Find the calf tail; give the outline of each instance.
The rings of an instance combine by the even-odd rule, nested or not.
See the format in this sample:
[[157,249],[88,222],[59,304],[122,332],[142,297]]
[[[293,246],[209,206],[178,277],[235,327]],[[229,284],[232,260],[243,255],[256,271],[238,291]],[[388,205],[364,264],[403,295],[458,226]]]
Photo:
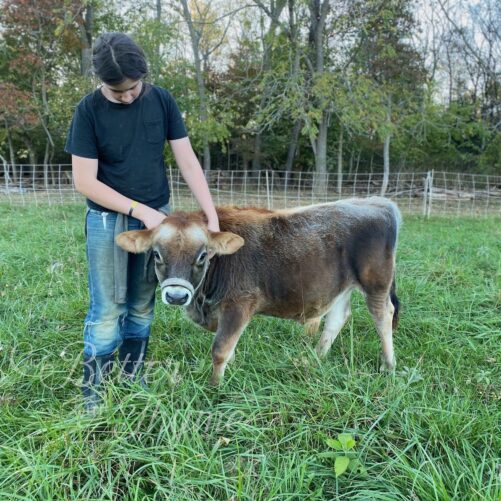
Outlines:
[[396,294],[396,290],[395,277],[394,275],[390,291],[390,298],[392,303],[394,307],[394,312],[392,322],[392,328],[394,331],[398,327],[399,317],[400,302]]

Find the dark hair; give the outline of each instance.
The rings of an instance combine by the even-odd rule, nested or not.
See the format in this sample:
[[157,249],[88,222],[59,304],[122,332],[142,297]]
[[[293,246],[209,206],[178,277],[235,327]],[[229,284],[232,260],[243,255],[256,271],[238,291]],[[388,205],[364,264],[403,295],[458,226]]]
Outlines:
[[145,56],[141,48],[127,35],[123,33],[113,32],[109,32],[101,35],[97,38],[93,46],[93,66],[95,74],[105,83],[113,85],[121,83],[128,78],[132,80],[138,80],[146,76],[148,71]]

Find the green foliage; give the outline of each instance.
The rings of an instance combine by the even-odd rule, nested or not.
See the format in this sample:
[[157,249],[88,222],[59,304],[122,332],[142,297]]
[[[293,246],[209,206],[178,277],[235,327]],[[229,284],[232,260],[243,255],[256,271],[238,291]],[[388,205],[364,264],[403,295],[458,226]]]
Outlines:
[[163,68],[157,83],[166,88],[173,94],[182,113],[194,148],[199,151],[202,147],[204,138],[208,139],[209,143],[225,143],[230,134],[230,130],[235,116],[234,111],[224,105],[224,98],[219,99],[214,94],[208,97],[207,121],[200,121],[200,101],[192,65],[181,60],[171,62]]
[[52,118],[51,125],[51,129],[53,132],[57,151],[62,151],[64,147],[69,126],[76,106],[82,97],[95,89],[95,83],[90,79],[83,79],[82,77],[74,75],[68,75],[67,79],[57,85],[51,87],[49,95],[49,100]]
[[471,169],[477,161],[481,162],[485,158],[485,163],[481,163],[483,172],[500,173],[499,165],[496,161],[497,152],[495,135],[490,131],[487,124],[476,117],[476,111],[474,106],[454,103],[447,109],[429,100],[425,100],[420,108],[408,115],[402,123],[401,129],[403,133],[399,134],[394,143],[394,150],[398,156],[405,158],[408,163],[419,168],[428,169],[432,168],[441,169],[444,164],[451,170]]
[[490,134],[490,139],[488,145],[485,149],[480,156],[479,160],[479,164],[483,172],[499,175],[501,174],[501,132],[498,131]]
[[[316,140],[322,121],[329,119],[327,163],[332,169],[337,153],[337,137],[343,129],[345,150],[359,154],[363,163],[380,154],[382,141],[390,134],[392,163],[402,169],[428,169],[481,171],[494,174],[501,173],[498,123],[499,79],[495,74],[486,75],[482,91],[475,94],[465,83],[444,103],[444,89],[425,71],[424,54],[414,43],[419,29],[416,2],[409,0],[357,0],[348,3],[333,1],[324,32],[324,69],[318,72],[311,49],[311,3],[289,2],[272,31],[266,10],[273,5],[238,10],[234,17],[223,16],[206,34],[202,44],[206,50],[220,39],[226,19],[231,20],[225,43],[204,63],[204,77],[207,93],[207,120],[200,120],[200,105],[193,66],[183,23],[177,9],[164,9],[159,21],[154,3],[125,4],[118,11],[115,4],[96,0],[58,2],[49,0],[34,3],[27,0],[6,0],[0,9],[0,85],[6,97],[2,106],[11,109],[17,95],[23,102],[7,120],[0,120],[1,154],[8,154],[7,138],[11,140],[15,151],[25,158],[27,149],[40,162],[51,140],[54,163],[70,161],[62,149],[73,108],[94,84],[80,76],[81,48],[86,9],[92,7],[92,39],[104,31],[126,31],[144,48],[149,64],[151,82],[170,89],[184,113],[193,144],[199,152],[205,140],[209,140],[213,159],[220,158],[213,168],[225,168],[227,146],[239,169],[253,157],[255,133],[261,133],[261,161],[268,168],[283,168],[295,122],[302,122],[294,170],[310,169],[315,163],[311,146]],[[201,5],[198,15],[212,22],[220,14]],[[263,61],[263,47],[270,47],[269,60]]]
[[137,21],[134,36],[135,41],[140,45],[145,53],[149,68],[149,78],[153,84],[159,84],[168,62],[165,52],[162,49],[174,43],[179,27],[173,23],[169,25],[155,19],[146,19],[142,16]]
[[367,477],[367,472],[358,457],[358,455],[354,449],[356,444],[356,441],[350,433],[342,433],[338,435],[337,439],[326,439],[325,442],[327,446],[338,452],[334,453],[329,452],[321,454],[321,457],[326,458],[334,458],[334,470],[336,478],[340,477],[342,475],[347,471],[354,473],[360,473],[363,477]]

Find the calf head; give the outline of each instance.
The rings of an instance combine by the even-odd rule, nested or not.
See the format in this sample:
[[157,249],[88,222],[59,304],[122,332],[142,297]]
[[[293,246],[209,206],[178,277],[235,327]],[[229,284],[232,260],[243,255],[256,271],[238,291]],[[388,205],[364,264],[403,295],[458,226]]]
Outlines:
[[158,227],[147,230],[137,230],[124,232],[117,236],[116,241],[119,246],[128,252],[139,253],[151,250],[153,254],[156,274],[161,286],[162,300],[165,304],[188,306],[202,283],[209,266],[210,259],[215,255],[222,255],[233,254],[244,245],[244,239],[237,235],[229,232],[212,232],[207,229],[207,225],[200,214],[177,212],[167,217]]

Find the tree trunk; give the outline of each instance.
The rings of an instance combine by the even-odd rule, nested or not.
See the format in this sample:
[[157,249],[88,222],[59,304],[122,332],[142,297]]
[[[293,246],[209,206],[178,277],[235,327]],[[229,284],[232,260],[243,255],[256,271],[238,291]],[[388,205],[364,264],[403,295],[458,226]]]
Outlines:
[[340,196],[342,192],[343,170],[343,133],[344,131],[342,123],[340,125],[340,129],[338,149],[338,155],[337,182],[337,191]]
[[326,195],[327,191],[327,142],[328,120],[328,115],[324,112],[322,115],[322,120],[319,126],[318,136],[316,140],[315,151],[315,177],[313,187],[315,195],[319,197]]
[[85,13],[82,17],[81,23],[79,27],[80,29],[81,57],[81,75],[85,77],[90,77],[92,74],[92,42],[93,20],[94,15],[93,6],[89,3],[85,8]]
[[[161,65],[161,50],[160,43],[156,43],[155,56],[153,63],[152,74],[152,81],[154,82],[158,80],[160,75],[162,63]],[[156,29],[160,29],[158,27],[162,26],[162,0],[156,0],[155,7],[155,19],[158,25]]]
[[[201,32],[195,27],[188,4],[188,0],[181,0],[183,9],[183,16],[188,25],[193,53],[194,57],[195,69],[199,101],[200,118],[202,122],[207,122],[208,118],[206,91],[202,65],[202,61],[200,55],[200,46]],[[209,144],[208,138],[205,136],[203,140],[203,168],[207,173],[211,167]]]
[[246,151],[243,151],[242,154],[242,170],[245,171],[248,169],[248,155]]
[[384,154],[383,180],[381,190],[381,196],[385,195],[388,185],[389,180],[390,162],[390,147],[391,135],[389,132],[384,139],[384,147],[383,156]]
[[30,161],[30,164],[35,165],[37,162],[37,155],[35,147],[32,140],[28,137],[24,136],[21,138],[26,147],[27,148]]
[[[263,39],[263,51],[262,74],[265,75],[271,68],[271,54],[275,33],[280,15],[286,4],[286,0],[278,0],[276,3],[272,2],[269,8],[257,1],[257,5],[270,17],[270,25],[268,30]],[[261,170],[261,143],[262,145],[261,131],[258,130],[255,135],[254,149],[252,163],[252,170],[255,171]],[[255,111],[258,113],[265,107],[270,91],[269,85],[263,89],[258,109]]]
[[252,167],[251,167],[253,172],[256,173],[260,170],[261,170],[261,134],[257,133],[254,138],[254,144],[252,160]]
[[324,31],[325,23],[329,9],[329,0],[310,0],[308,5],[310,12],[310,23],[309,36],[310,56],[314,62],[314,68],[316,72],[323,73],[324,69],[324,48],[323,44],[324,38]]
[[353,169],[354,151],[352,148],[350,155],[349,165],[348,170],[347,178],[350,179],[351,179]]
[[50,115],[50,109],[48,104],[46,78],[45,80],[46,73],[45,68],[42,66],[41,81],[41,95],[43,108],[43,112],[39,114],[40,118],[41,124],[46,134],[47,139],[45,152],[44,155],[44,179],[45,187],[48,188],[48,166],[53,156],[54,144],[48,123]]
[[360,161],[361,155],[361,150],[362,152],[361,148],[358,152],[357,159],[356,163],[354,176],[355,180],[354,185],[354,189],[356,189],[356,180],[358,173]]
[[[384,139],[384,146],[383,155],[384,159],[383,174],[383,180],[381,190],[381,196],[384,196],[388,187],[390,167],[390,150],[391,132],[387,132],[387,133]],[[390,131],[391,120],[392,96],[390,95],[388,99],[387,119],[387,123]]]
[[4,179],[4,186],[7,191],[9,189],[10,179],[10,178],[7,160],[0,154],[0,161],[1,160],[3,165]]
[[47,190],[49,187],[49,149],[50,151],[49,141],[47,141],[45,150],[44,155],[43,172],[44,188]]
[[[300,72],[301,52],[299,49],[297,24],[295,18],[294,6],[295,0],[288,0],[289,22],[289,38],[291,45],[292,52],[294,56],[294,61],[290,73],[291,78],[295,78]],[[298,150],[299,139],[302,123],[302,119],[296,119],[294,124],[288,149],[285,168],[286,172],[286,182],[288,179],[288,174],[292,171],[294,164],[294,158],[296,157]]]
[[[316,78],[321,76],[324,72],[324,31],[325,23],[329,9],[329,0],[310,0],[308,4],[310,12],[309,49],[310,59],[315,62],[311,64],[310,84],[314,86]],[[316,171],[314,186],[314,190],[318,197],[326,193],[327,169],[327,132],[329,120],[329,113],[323,110],[321,115],[321,119],[318,125],[318,136],[312,145],[314,150]],[[315,107],[322,108],[322,104],[317,102]]]
[[297,150],[297,146],[299,141],[299,136],[301,129],[301,121],[297,120],[294,125],[291,139],[289,145],[286,163],[285,168],[286,172],[291,172],[293,167],[294,159]]
[[211,170],[211,157],[208,139],[204,138],[203,147],[203,168],[205,172],[207,172]]
[[16,161],[15,149],[12,140],[11,134],[10,134],[8,126],[7,121],[5,121],[6,132],[8,143],[10,159],[13,181],[17,183],[17,178],[18,180]]

